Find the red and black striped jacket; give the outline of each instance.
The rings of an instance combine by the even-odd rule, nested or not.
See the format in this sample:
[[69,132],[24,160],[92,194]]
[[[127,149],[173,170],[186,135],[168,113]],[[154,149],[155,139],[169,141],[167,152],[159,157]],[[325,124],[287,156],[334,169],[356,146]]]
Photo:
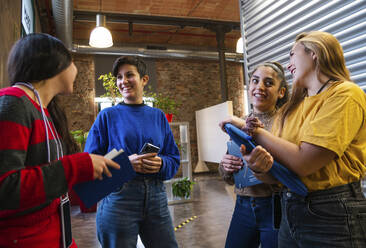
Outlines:
[[[30,225],[57,213],[60,202],[59,197],[67,192],[74,184],[90,180],[93,180],[93,169],[90,157],[87,153],[81,153],[64,156],[60,160],[56,160],[56,145],[50,132],[49,134],[51,153],[51,164],[47,163],[47,149],[45,129],[39,105],[35,102],[21,89],[14,87],[0,89],[0,229],[7,226]],[[51,122],[47,109],[44,109],[47,116]]]

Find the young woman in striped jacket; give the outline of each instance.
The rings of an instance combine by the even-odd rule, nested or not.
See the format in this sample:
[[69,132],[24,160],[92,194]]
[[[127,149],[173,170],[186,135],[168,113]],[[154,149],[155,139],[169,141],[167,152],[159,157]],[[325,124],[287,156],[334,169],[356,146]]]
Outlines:
[[0,247],[76,247],[71,235],[70,217],[66,215],[69,210],[67,192],[74,184],[99,178],[104,174],[111,176],[107,166],[119,168],[118,164],[99,155],[94,155],[86,153],[78,153],[71,155],[66,155],[74,152],[74,146],[68,130],[66,116],[57,105],[56,96],[60,94],[68,94],[72,93],[77,70],[68,51],[58,39],[46,34],[31,34],[21,39],[13,46],[8,59],[8,76],[11,86],[0,90],[0,243]]

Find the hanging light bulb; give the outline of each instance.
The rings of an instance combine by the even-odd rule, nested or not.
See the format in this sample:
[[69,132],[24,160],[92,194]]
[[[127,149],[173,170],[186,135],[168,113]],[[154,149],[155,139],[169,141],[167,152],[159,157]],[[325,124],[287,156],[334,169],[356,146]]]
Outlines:
[[244,44],[243,46],[243,41],[242,37],[240,37],[237,42],[236,47],[236,53],[243,53],[243,48]]
[[93,47],[102,48],[112,47],[113,43],[112,36],[109,30],[105,27],[106,19],[105,15],[100,14],[96,14],[96,26],[92,31],[90,35],[89,45]]

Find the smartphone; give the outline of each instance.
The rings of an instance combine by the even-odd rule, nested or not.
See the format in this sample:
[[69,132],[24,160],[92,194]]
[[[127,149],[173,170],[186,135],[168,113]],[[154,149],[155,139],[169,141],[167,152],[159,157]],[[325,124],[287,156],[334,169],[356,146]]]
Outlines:
[[71,246],[72,242],[71,220],[70,206],[70,202],[68,197],[66,197],[61,199],[60,210],[61,220],[61,224],[62,238],[63,248],[67,248]]
[[142,155],[140,154],[153,153],[158,153],[160,149],[160,148],[150,143],[145,143],[141,150],[140,150],[139,154]]

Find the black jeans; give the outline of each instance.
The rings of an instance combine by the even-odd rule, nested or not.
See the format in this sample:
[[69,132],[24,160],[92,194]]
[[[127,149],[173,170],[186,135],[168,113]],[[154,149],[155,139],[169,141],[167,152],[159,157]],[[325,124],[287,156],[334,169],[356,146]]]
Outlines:
[[360,181],[328,189],[312,192],[305,198],[286,190],[282,194],[282,198],[281,202],[282,208],[282,215],[281,224],[279,232],[279,247],[286,248],[291,247],[310,248],[325,247],[338,248],[336,247],[353,248],[357,248],[366,247],[366,200],[361,188]]

